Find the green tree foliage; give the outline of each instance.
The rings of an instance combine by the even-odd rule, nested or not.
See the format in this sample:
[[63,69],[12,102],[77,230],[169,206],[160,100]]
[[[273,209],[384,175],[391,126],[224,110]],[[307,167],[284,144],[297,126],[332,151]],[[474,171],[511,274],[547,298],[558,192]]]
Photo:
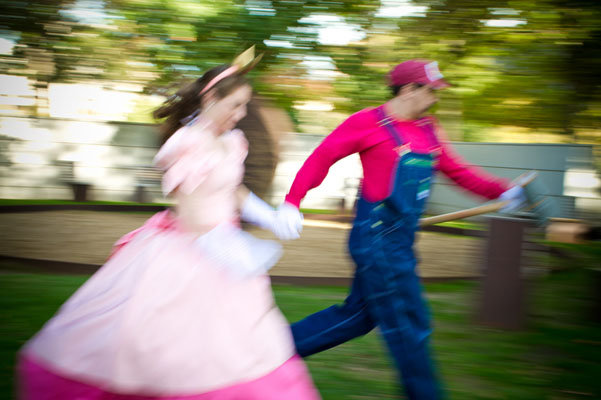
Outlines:
[[[12,56],[1,58],[0,67],[5,72],[29,75],[40,81],[69,81],[89,79],[142,84],[148,92],[160,92],[184,79],[196,77],[205,69],[232,59],[235,54],[254,43],[265,57],[253,73],[257,91],[294,113],[293,104],[298,101],[315,99],[332,102],[338,111],[346,114],[386,100],[385,75],[393,65],[405,59],[418,57],[438,60],[444,73],[455,86],[444,94],[447,111],[459,114],[464,121],[486,124],[515,125],[571,134],[578,128],[598,128],[601,115],[601,3],[593,0],[415,0],[411,3],[399,1],[232,0],[215,2],[192,0],[108,0],[95,3],[100,17],[91,22],[72,12],[91,2],[85,0],[41,1],[4,1],[0,18],[0,33],[15,35],[18,44]],[[327,44],[319,38],[319,23],[312,19],[315,15],[337,17],[363,33],[363,38],[343,45]],[[311,64],[306,61],[319,60],[330,64],[338,74],[335,78],[315,79],[309,75]],[[381,5],[423,6],[420,12],[402,17],[386,14]]]

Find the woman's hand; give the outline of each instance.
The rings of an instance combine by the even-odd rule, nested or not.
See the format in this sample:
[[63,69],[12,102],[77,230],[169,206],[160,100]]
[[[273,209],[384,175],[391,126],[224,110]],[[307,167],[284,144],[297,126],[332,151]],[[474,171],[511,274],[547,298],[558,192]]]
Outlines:
[[241,189],[238,194],[241,198],[241,219],[264,229],[272,231],[280,240],[290,240],[299,238],[302,230],[302,215],[297,208],[290,204],[284,203],[276,210],[253,193],[245,189]]

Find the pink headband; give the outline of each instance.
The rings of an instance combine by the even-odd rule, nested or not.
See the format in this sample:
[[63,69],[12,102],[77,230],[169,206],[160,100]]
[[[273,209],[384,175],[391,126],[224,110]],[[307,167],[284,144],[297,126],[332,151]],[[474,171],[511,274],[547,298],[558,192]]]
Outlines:
[[220,81],[232,75],[237,72],[240,68],[236,65],[233,65],[225,70],[219,74],[214,78],[200,91],[200,95],[201,95],[210,89],[216,84]]

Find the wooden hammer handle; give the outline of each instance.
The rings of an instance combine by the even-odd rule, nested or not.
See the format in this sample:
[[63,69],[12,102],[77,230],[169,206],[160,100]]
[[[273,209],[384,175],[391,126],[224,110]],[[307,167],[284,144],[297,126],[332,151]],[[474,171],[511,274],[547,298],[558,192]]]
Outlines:
[[[466,218],[473,216],[494,212],[499,210],[510,203],[507,201],[497,201],[495,202],[467,209],[435,216],[420,219],[419,223],[422,227],[439,223]],[[514,185],[518,184],[523,187],[524,187],[533,181],[536,177],[538,173],[530,171],[521,175],[513,181]]]
[[471,217],[472,216],[495,212],[499,210],[509,203],[508,201],[499,201],[497,202],[491,203],[480,206],[458,211],[435,216],[420,219],[419,223],[422,227],[439,223]]

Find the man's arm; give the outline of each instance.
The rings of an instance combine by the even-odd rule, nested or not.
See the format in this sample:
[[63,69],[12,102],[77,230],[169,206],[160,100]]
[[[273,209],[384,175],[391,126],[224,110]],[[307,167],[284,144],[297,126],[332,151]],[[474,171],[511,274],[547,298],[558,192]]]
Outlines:
[[462,157],[457,154],[449,143],[445,143],[444,134],[440,128],[436,126],[437,135],[439,138],[441,146],[441,153],[438,168],[442,172],[458,185],[467,190],[488,199],[496,199],[504,192],[509,189],[510,186],[508,181],[497,177],[485,171],[481,168],[468,164]]
[[320,185],[326,177],[330,167],[339,160],[349,155],[357,152],[361,150],[361,144],[362,132],[360,120],[356,113],[346,120],[324,139],[320,145],[312,152],[298,172],[284,201],[298,208],[302,200],[308,191]]

